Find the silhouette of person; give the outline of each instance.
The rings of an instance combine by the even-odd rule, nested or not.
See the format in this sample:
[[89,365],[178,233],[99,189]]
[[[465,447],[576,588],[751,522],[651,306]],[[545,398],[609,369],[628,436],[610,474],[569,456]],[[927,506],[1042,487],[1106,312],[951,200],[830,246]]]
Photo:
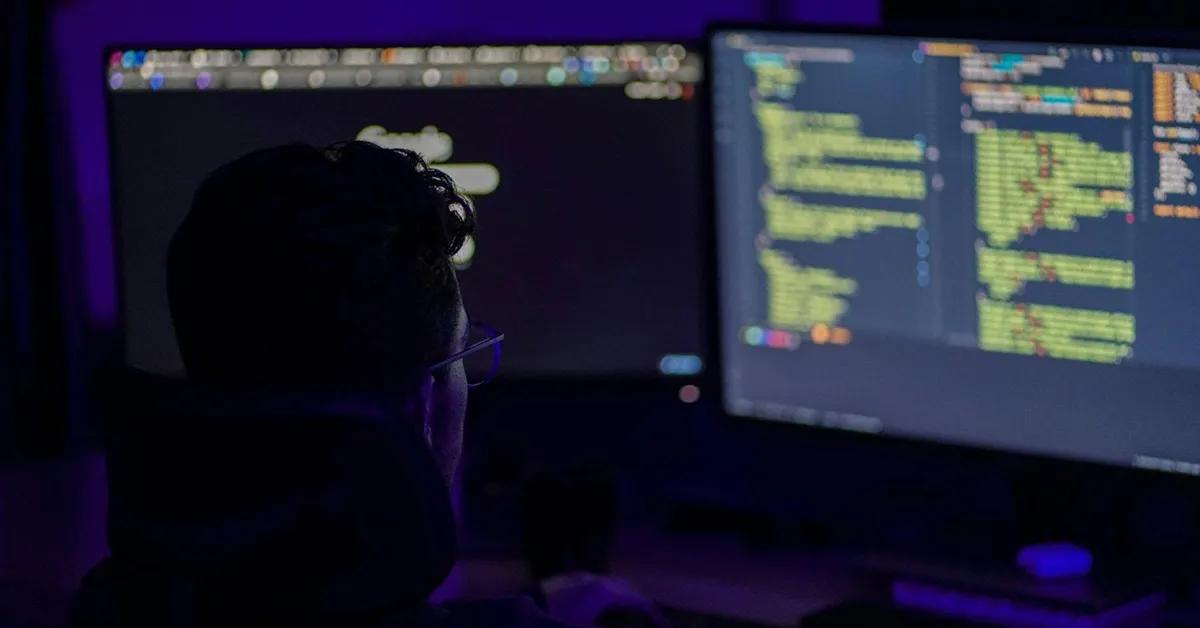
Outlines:
[[490,349],[503,337],[488,332],[475,343],[450,259],[476,227],[472,208],[447,175],[426,165],[417,154],[357,141],[320,148],[292,144],[251,153],[216,170],[198,187],[190,212],[171,241],[167,262],[169,302],[188,382],[168,382],[143,374],[126,374],[105,386],[113,410],[106,428],[109,479],[109,543],[112,554],[86,576],[71,614],[73,626],[205,627],[210,626],[557,626],[525,599],[441,606],[426,603],[455,561],[454,523],[447,488],[458,462],[469,381],[461,358],[464,352]]

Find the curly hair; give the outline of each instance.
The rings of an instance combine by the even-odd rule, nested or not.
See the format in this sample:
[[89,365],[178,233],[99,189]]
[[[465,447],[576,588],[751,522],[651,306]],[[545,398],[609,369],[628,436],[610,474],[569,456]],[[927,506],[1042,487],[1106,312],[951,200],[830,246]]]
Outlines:
[[474,208],[446,174],[427,165],[417,153],[354,141],[319,148],[297,144],[256,151],[217,169],[198,187],[191,210],[173,238],[168,255],[168,296],[177,336],[189,377],[198,382],[225,386],[354,388],[393,388],[449,351],[461,301],[451,259],[476,228]]

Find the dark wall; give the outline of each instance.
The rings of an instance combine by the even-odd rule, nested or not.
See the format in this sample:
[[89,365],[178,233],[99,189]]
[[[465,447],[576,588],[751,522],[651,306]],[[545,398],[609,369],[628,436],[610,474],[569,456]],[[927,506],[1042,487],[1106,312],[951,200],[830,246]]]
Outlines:
[[3,56],[2,94],[0,121],[0,263],[0,462],[18,456],[57,452],[65,442],[71,384],[65,352],[67,338],[71,336],[73,282],[68,267],[75,248],[63,180],[66,174],[57,141],[61,140],[56,91],[51,75],[48,8],[44,3],[21,0],[5,3],[0,30],[0,52]]
[[992,24],[998,22],[1047,27],[1066,25],[1071,27],[1161,29],[1194,29],[1200,14],[1200,4],[1183,0],[1149,0],[1134,2],[1115,0],[1063,0],[1051,2],[1000,0],[882,0],[882,16],[885,23],[910,23],[949,22]]

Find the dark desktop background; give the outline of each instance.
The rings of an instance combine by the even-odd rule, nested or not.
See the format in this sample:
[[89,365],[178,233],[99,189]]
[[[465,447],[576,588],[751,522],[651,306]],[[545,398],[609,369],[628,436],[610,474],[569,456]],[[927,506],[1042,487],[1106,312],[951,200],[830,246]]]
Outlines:
[[430,125],[453,138],[453,154],[447,163],[487,163],[498,168],[500,184],[494,192],[474,198],[479,225],[473,259],[458,275],[468,314],[506,333],[502,374],[504,378],[656,377],[663,355],[701,353],[702,262],[701,211],[699,131],[702,102],[695,100],[633,100],[620,85],[583,87],[504,87],[249,91],[116,92],[111,95],[116,187],[127,358],[131,366],[155,372],[178,372],[182,369],[166,304],[165,267],[167,244],[190,207],[192,192],[211,170],[255,149],[294,142],[322,146],[355,138],[364,127],[379,125],[391,132],[415,133]]
[[[18,367],[17,385],[39,378],[43,399],[63,399],[63,407],[0,417],[0,430],[31,430],[50,438],[51,447],[21,448],[5,459],[0,485],[5,530],[0,565],[5,576],[36,587],[68,592],[105,551],[103,461],[95,453],[87,387],[92,371],[121,353],[115,332],[118,309],[101,62],[104,47],[148,40],[182,46],[254,41],[299,45],[326,42],[414,42],[611,40],[647,37],[700,39],[709,20],[877,24],[950,22],[1172,28],[1196,23],[1197,6],[1176,2],[1011,2],[807,1],[618,3],[601,12],[584,7],[471,0],[423,4],[367,2],[342,12],[320,3],[222,1],[174,7],[169,16],[129,1],[63,0],[45,5],[43,42],[27,49],[29,67],[40,67],[54,106],[44,109],[55,129],[39,159],[53,165],[54,174],[27,205],[40,212],[56,201],[48,258],[58,267],[45,290],[60,297],[32,318],[55,320],[40,351],[65,357],[62,368]],[[1133,553],[1156,565],[1196,563],[1200,523],[1196,485],[1173,478],[887,440],[852,438],[786,426],[753,426],[724,417],[715,403],[716,385],[705,380],[699,404],[680,404],[674,386],[602,387],[578,396],[574,388],[517,392],[517,405],[509,392],[484,390],[474,398],[467,451],[487,451],[467,465],[478,472],[465,488],[464,505],[471,518],[500,530],[490,544],[512,550],[504,515],[491,508],[530,470],[595,461],[617,470],[629,516],[701,511],[717,516],[688,521],[710,529],[751,528],[771,547],[847,544],[976,557],[1007,565],[1022,541],[1075,538],[1122,562]]]

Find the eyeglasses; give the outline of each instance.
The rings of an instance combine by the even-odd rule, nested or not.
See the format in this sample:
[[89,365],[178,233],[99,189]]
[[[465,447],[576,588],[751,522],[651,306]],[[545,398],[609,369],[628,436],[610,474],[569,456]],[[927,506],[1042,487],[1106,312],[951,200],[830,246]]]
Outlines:
[[469,388],[476,388],[492,381],[498,372],[501,358],[501,344],[506,335],[483,322],[471,322],[466,348],[428,367],[427,371],[432,372],[443,368],[459,360],[463,361]]

